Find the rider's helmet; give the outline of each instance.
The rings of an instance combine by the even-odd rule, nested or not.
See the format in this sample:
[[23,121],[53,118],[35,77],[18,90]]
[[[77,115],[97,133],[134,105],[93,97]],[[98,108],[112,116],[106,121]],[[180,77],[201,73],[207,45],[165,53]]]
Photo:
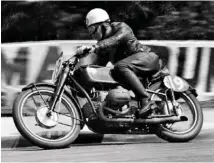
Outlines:
[[106,25],[106,22],[110,22],[110,19],[108,13],[104,10],[99,8],[95,8],[88,12],[87,17],[86,15],[86,20],[85,22],[89,32],[95,39],[99,40],[103,39],[110,33],[109,26],[110,25]]
[[86,23],[87,27],[91,25],[107,21],[108,20],[110,20],[108,13],[104,10],[99,8],[95,8],[95,9],[90,10],[87,15],[86,18]]

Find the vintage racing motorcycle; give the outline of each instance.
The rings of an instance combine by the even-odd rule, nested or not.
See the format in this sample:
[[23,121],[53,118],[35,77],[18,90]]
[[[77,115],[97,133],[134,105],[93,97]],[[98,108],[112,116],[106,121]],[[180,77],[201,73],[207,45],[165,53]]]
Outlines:
[[74,54],[70,59],[65,60],[62,52],[56,63],[52,78],[53,83],[32,83],[25,87],[15,100],[13,107],[13,118],[16,126],[20,133],[33,144],[42,148],[48,149],[63,148],[70,146],[77,138],[81,130],[86,125],[91,131],[101,134],[154,134],[163,139],[170,142],[186,142],[195,138],[201,130],[203,122],[203,117],[202,110],[196,98],[198,93],[184,80],[177,76],[170,75],[166,67],[157,73],[143,79],[140,78],[147,91],[150,95],[150,99],[154,101],[150,111],[146,117],[141,117],[137,114],[141,104],[137,99],[132,91],[125,89],[110,76],[111,68],[107,67],[103,67],[91,64],[91,65],[76,66],[83,56]]

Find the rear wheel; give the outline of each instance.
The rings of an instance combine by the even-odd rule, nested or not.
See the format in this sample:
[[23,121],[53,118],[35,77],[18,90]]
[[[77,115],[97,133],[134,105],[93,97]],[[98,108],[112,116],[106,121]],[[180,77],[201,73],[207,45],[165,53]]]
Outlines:
[[54,88],[48,87],[37,87],[40,93],[40,95],[36,89],[29,89],[21,93],[16,99],[13,106],[13,118],[16,126],[20,133],[33,144],[42,148],[50,149],[53,148],[64,148],[70,145],[76,139],[80,132],[80,127],[79,114],[74,104],[67,95],[63,94],[62,98],[61,103],[56,105],[55,111],[48,115],[49,108],[49,104],[54,96]]
[[[173,123],[162,124],[157,127],[156,134],[159,137],[167,141],[172,142],[185,142],[189,141],[193,139],[198,135],[201,130],[203,123],[203,115],[202,110],[199,104],[199,103],[193,94],[186,92],[178,92],[176,93],[177,101],[179,104],[179,108],[178,113],[188,118],[188,121],[177,122]],[[168,101],[168,104],[170,104],[170,101]]]

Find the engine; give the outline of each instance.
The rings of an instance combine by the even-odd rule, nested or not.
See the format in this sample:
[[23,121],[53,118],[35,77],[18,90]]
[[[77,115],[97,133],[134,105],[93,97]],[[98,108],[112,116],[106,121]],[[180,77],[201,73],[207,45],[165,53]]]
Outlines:
[[[92,100],[96,110],[98,110],[101,104],[105,101],[107,102],[107,106],[105,108],[106,113],[109,113],[115,115],[115,114],[120,115],[127,115],[130,110],[129,103],[131,100],[131,96],[128,90],[125,89],[120,86],[119,86],[114,89],[113,89],[108,92],[104,91],[100,91],[92,90],[91,95]],[[84,114],[87,118],[95,116],[93,114],[93,113],[92,109],[88,103],[87,103],[83,106],[83,110]]]
[[106,97],[106,100],[110,108],[111,107],[117,107],[117,106],[121,107],[127,104],[128,104],[131,99],[131,97],[129,91],[119,86],[116,88],[111,90]]
[[[131,97],[129,91],[121,87],[116,87],[116,88],[109,91],[110,92],[104,91],[100,91],[92,90],[91,94],[90,95],[96,111],[98,114],[102,105],[103,112],[106,117],[111,118],[132,118],[135,113],[136,109],[136,107],[130,105]],[[83,111],[85,118],[88,118],[88,124],[89,129],[93,131],[98,133],[102,133],[102,130],[104,133],[109,132],[107,131],[111,132],[116,129],[118,132],[118,127],[122,126],[126,128],[121,128],[122,130],[126,130],[127,124],[122,123],[106,123],[94,114],[94,113],[89,103],[86,103],[83,107]],[[105,104],[104,106],[101,104]]]

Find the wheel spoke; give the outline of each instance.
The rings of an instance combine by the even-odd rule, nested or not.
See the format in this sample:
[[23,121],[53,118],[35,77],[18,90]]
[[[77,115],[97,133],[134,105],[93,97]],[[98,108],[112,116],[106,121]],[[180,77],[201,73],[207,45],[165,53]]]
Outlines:
[[57,122],[62,125],[71,127],[73,125],[66,124],[62,122]]
[[[72,105],[67,101],[70,99],[66,99],[63,95],[61,103],[59,104],[60,112],[58,111],[54,111],[52,115],[48,116],[47,114],[49,109],[49,107],[47,106],[54,96],[54,91],[50,92],[49,92],[45,90],[39,90],[39,94],[38,92],[32,92],[27,95],[23,101],[22,106],[19,108],[22,108],[21,112],[21,116],[23,124],[22,124],[32,136],[38,139],[50,140],[59,141],[59,139],[62,139],[74,129],[71,128],[76,128],[75,122],[76,120],[81,121],[81,120],[76,117],[75,118],[75,113],[72,109],[71,111]],[[55,136],[52,134],[56,133],[60,133],[58,131],[65,133],[67,133],[62,137]],[[50,136],[42,136],[38,133],[46,133]]]
[[61,115],[72,118],[73,119],[78,120],[82,122],[85,122],[83,120],[75,118],[75,117],[70,116],[66,114],[61,113],[56,111],[53,112],[55,112],[60,115]]
[[65,116],[70,118],[74,118],[66,114],[58,112],[59,111],[53,111],[56,113],[60,115]]
[[171,127],[167,126],[166,126],[169,131],[179,133],[185,133],[189,131],[193,126],[195,122],[195,118],[194,107],[191,103],[186,96],[182,95],[181,95],[177,101],[179,103],[180,107],[181,108],[179,108],[182,113],[180,113],[188,118],[188,121],[182,122],[177,122],[170,126]]
[[[175,133],[180,133],[178,134],[185,133],[186,133],[190,131],[194,126],[197,120],[196,117],[196,113],[197,115],[194,104],[188,96],[184,93],[177,93],[176,95],[175,93],[176,99],[176,100],[179,104],[179,106],[178,110],[180,114],[186,116],[188,119],[188,121],[174,122],[176,123],[163,125],[162,124],[163,128],[164,128],[170,132]],[[166,103],[162,106],[163,113],[162,111],[160,114],[164,114],[165,113],[164,110],[168,109]],[[169,107],[169,110],[170,114],[173,113],[173,108],[171,104]],[[169,99],[167,102],[172,104],[172,103]],[[157,96],[159,95],[155,96],[154,95],[154,100]],[[162,90],[158,91],[161,92],[161,91]],[[161,106],[160,103],[159,106]],[[161,98],[160,96],[159,98]]]

